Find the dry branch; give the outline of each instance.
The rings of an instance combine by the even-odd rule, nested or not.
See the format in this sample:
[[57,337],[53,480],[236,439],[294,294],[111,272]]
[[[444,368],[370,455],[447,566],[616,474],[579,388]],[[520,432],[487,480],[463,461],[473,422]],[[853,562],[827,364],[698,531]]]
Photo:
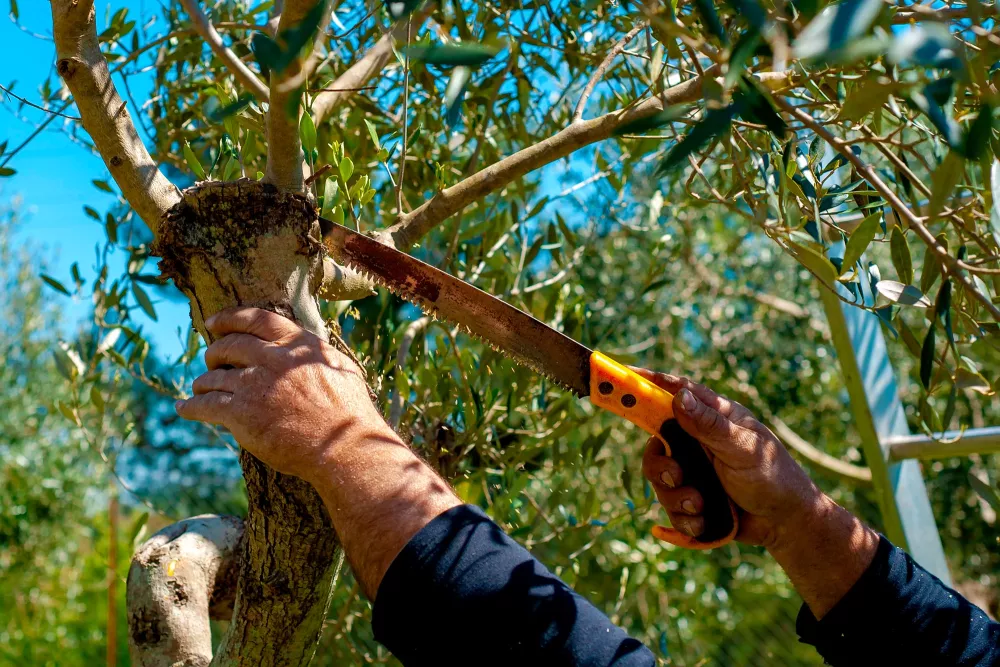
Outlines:
[[237,55],[225,45],[222,38],[209,19],[201,10],[198,4],[198,0],[180,0],[192,21],[192,25],[199,35],[207,42],[211,49],[220,59],[239,82],[261,102],[266,102],[270,98],[268,89],[255,73],[248,68]]
[[124,197],[155,235],[162,214],[181,198],[178,190],[160,171],[139,137],[129,112],[114,86],[106,60],[101,52],[97,35],[93,0],[52,0],[51,5],[58,71],[73,96],[79,111],[84,129],[88,132]]

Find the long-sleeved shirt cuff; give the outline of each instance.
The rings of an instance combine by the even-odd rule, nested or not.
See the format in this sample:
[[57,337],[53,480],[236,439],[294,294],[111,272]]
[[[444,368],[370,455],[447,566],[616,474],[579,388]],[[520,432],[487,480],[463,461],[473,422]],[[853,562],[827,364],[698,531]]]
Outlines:
[[876,554],[868,568],[850,590],[821,620],[817,620],[807,605],[802,606],[797,621],[797,630],[801,640],[816,647],[828,664],[856,667],[879,664],[962,665],[1000,665],[1000,626],[990,620],[986,614],[918,565],[903,551],[881,536]]
[[655,665],[653,653],[616,626],[601,612],[569,588],[494,524],[480,509],[465,504],[445,512],[419,531],[393,561],[380,584],[373,613],[374,636],[407,666],[467,664],[494,665],[529,664],[634,667]]

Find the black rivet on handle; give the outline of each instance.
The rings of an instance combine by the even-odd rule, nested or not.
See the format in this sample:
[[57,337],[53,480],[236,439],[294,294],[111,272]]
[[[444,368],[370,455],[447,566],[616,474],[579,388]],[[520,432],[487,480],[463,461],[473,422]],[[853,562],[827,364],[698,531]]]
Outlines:
[[626,394],[621,397],[621,402],[624,407],[630,408],[636,405],[637,401],[636,397],[631,394]]
[[599,384],[598,388],[599,392],[603,395],[607,395],[613,392],[614,388],[611,382],[604,381]]

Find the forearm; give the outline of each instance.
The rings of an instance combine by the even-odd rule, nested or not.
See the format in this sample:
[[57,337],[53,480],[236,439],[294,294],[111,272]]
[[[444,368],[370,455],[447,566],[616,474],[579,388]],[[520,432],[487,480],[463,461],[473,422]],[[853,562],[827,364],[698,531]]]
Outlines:
[[461,503],[448,484],[425,463],[390,429],[383,425],[358,427],[330,448],[330,454],[309,480],[320,493],[355,574],[368,597],[374,601],[381,580],[392,561],[412,537],[439,514]]
[[868,568],[878,548],[879,535],[824,494],[819,493],[809,506],[796,513],[796,517],[781,528],[774,545],[769,547],[769,551],[789,577],[795,587],[816,618],[821,618],[840,601]]

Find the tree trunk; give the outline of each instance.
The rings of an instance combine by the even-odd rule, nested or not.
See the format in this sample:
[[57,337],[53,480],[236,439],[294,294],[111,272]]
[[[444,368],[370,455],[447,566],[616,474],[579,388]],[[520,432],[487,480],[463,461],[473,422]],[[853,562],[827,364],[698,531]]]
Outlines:
[[[262,307],[287,316],[325,340],[331,339],[315,296],[323,277],[322,266],[323,253],[316,209],[307,197],[279,191],[271,186],[243,180],[229,183],[204,182],[183,192],[183,199],[166,214],[159,227],[154,253],[162,257],[159,268],[190,298],[192,322],[207,340],[212,340],[204,326],[205,319],[220,310],[237,305]],[[239,559],[239,574],[232,622],[211,664],[224,665],[304,665],[310,661],[316,648],[342,559],[330,520],[318,494],[305,481],[275,472],[244,451],[240,457],[250,502]]]

